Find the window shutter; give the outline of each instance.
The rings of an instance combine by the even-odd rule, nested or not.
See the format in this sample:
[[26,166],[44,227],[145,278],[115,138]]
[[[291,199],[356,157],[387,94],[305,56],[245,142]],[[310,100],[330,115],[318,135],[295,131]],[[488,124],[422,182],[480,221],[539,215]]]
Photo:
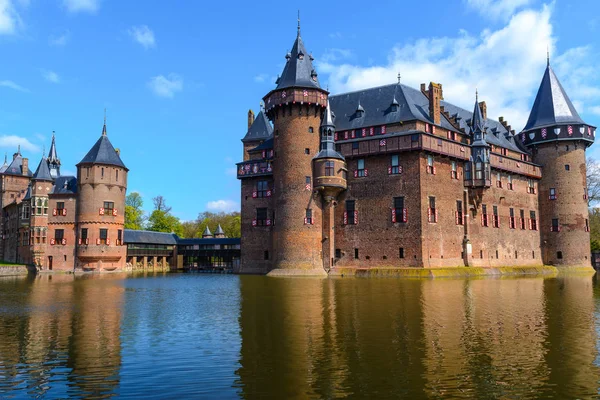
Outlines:
[[384,134],[386,133],[386,126],[384,125],[382,126],[381,127],[381,133]]
[[252,193],[252,197],[255,198],[257,198],[257,191],[253,191]]
[[391,214],[392,223],[396,223],[397,222],[396,219],[396,209],[394,208],[392,208],[392,216]]
[[271,226],[271,219],[266,219],[266,226]]
[[62,240],[62,245],[66,245],[67,243],[67,241],[64,237]]
[[403,211],[403,222],[406,223],[407,221],[407,208],[404,208]]
[[65,207],[62,211],[62,215],[65,216],[67,215],[67,210]]
[[99,210],[99,215],[104,215],[104,209],[102,206]]
[[358,225],[358,212],[356,209],[354,212],[354,224],[357,225]]
[[435,125],[432,125],[432,133],[435,134],[436,133],[436,129]]
[[110,245],[110,240],[107,236],[106,241],[106,245]]
[[258,220],[254,219],[252,221],[252,226],[257,226],[257,221]]
[[425,130],[428,134],[429,130],[429,125],[427,122],[425,125]]
[[368,175],[368,169],[364,169],[364,176],[367,177]]
[[390,165],[388,168],[388,174],[392,174],[392,168]]
[[52,214],[53,216],[57,216],[57,210],[58,209],[54,208]]
[[437,224],[438,220],[438,211],[436,208],[435,213],[435,219],[434,223],[435,221]]
[[271,190],[267,190],[266,195],[267,197],[271,197],[272,196],[272,192]]
[[336,131],[334,135],[334,140],[337,141],[338,139],[338,134]]
[[374,135],[374,127],[370,127],[369,130],[369,135],[372,136]]
[[428,222],[431,222],[432,212],[431,208],[428,208]]
[[50,244],[53,245],[55,245],[55,239],[53,238],[50,239]]
[[347,211],[345,211],[343,217],[343,224],[346,225],[348,224],[348,215]]
[[530,219],[528,219],[528,221],[529,229],[532,230],[533,228],[532,220]]
[[100,238],[97,238],[96,240],[96,244],[99,245],[100,245]]
[[85,244],[88,245],[89,243],[89,238],[86,238],[85,240]]
[[354,172],[354,176],[355,178],[358,177],[358,170],[355,170]]
[[78,240],[78,245],[82,245],[82,240],[80,237]]
[[459,225],[459,216],[458,211],[455,211],[455,219],[456,225]]
[[432,168],[432,172],[435,176],[436,172],[436,168],[434,165]]
[[366,128],[363,128],[362,131],[362,136],[365,137],[367,132]]
[[118,213],[117,209],[113,209],[112,215],[115,216],[119,215],[118,214]]
[[481,225],[484,226],[485,226],[484,223],[484,215],[482,212],[481,217]]
[[400,166],[398,168],[399,173],[402,173],[403,172],[403,168],[404,167]]

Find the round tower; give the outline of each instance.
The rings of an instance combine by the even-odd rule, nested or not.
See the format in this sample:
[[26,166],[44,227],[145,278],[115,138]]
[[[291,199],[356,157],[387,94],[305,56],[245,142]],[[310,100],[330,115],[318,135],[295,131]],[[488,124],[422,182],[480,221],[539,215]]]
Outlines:
[[[589,231],[585,149],[594,142],[595,127],[586,124],[580,117],[548,63],[527,123],[520,135],[521,141],[532,151],[533,161],[542,166],[542,177],[539,183],[539,216],[535,217],[539,221],[542,249],[542,257],[544,264],[561,266],[591,266],[590,237]],[[528,190],[535,190],[534,186]]]
[[127,184],[127,176],[128,170],[120,158],[119,152],[112,146],[107,135],[105,121],[101,136],[88,153],[77,165],[78,197],[77,210],[77,268],[96,271],[121,269],[125,266],[126,248],[123,243],[125,201]]
[[313,58],[306,50],[302,41],[299,26],[298,33],[290,53],[286,54],[286,64],[281,76],[277,81],[277,87],[264,97],[266,115],[274,124],[273,198],[273,268],[269,275],[326,275],[323,268],[322,235],[322,208],[320,196],[314,192],[312,158],[318,153],[320,140],[318,130],[327,99],[328,92],[320,87],[317,76],[312,64]]

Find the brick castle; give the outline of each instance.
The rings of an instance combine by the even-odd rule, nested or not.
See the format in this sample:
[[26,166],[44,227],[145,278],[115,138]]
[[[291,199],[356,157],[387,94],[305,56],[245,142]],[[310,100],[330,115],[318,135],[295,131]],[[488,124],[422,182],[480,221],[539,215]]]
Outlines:
[[2,211],[0,222],[2,237],[0,248],[0,259],[10,262],[34,264],[38,270],[89,271],[106,271],[121,269],[125,266],[126,248],[123,244],[124,214],[128,170],[120,158],[119,151],[113,147],[107,136],[105,122],[101,136],[77,166],[77,177],[60,175],[61,163],[57,153],[54,134],[48,156],[43,156],[34,172],[29,167],[28,159],[22,157],[20,149],[14,154],[11,163],[6,162],[0,169],[1,189],[0,199]]
[[331,96],[320,85],[311,54],[306,51],[299,31],[275,88],[265,95],[259,115],[248,112],[248,131],[243,141],[243,161],[236,165],[241,182],[242,248],[240,273],[322,275],[337,267],[412,267],[423,268],[473,266],[479,267],[553,265],[558,266],[590,266],[590,254],[585,149],[594,142],[595,128],[581,119],[548,63],[524,131],[517,134],[502,116],[497,122],[487,117],[486,103],[476,98],[472,113],[445,101],[442,84],[432,82],[417,89],[399,83]]

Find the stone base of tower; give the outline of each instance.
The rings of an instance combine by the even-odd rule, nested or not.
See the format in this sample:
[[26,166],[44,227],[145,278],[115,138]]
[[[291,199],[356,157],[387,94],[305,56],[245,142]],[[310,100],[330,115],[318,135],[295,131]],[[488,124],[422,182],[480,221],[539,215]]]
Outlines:
[[285,277],[302,276],[306,277],[310,276],[317,277],[324,277],[328,276],[327,272],[323,269],[321,265],[317,266],[311,264],[295,263],[290,263],[288,264],[286,263],[282,265],[280,263],[279,267],[272,270],[266,276]]

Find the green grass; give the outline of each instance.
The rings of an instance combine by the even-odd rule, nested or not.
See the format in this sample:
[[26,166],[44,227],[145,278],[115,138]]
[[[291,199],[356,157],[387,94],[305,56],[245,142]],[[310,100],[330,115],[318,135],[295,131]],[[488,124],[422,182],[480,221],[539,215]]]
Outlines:
[[5,266],[16,266],[14,267],[21,266],[25,266],[28,264],[22,264],[13,262],[9,262],[2,260],[0,260],[0,267]]

